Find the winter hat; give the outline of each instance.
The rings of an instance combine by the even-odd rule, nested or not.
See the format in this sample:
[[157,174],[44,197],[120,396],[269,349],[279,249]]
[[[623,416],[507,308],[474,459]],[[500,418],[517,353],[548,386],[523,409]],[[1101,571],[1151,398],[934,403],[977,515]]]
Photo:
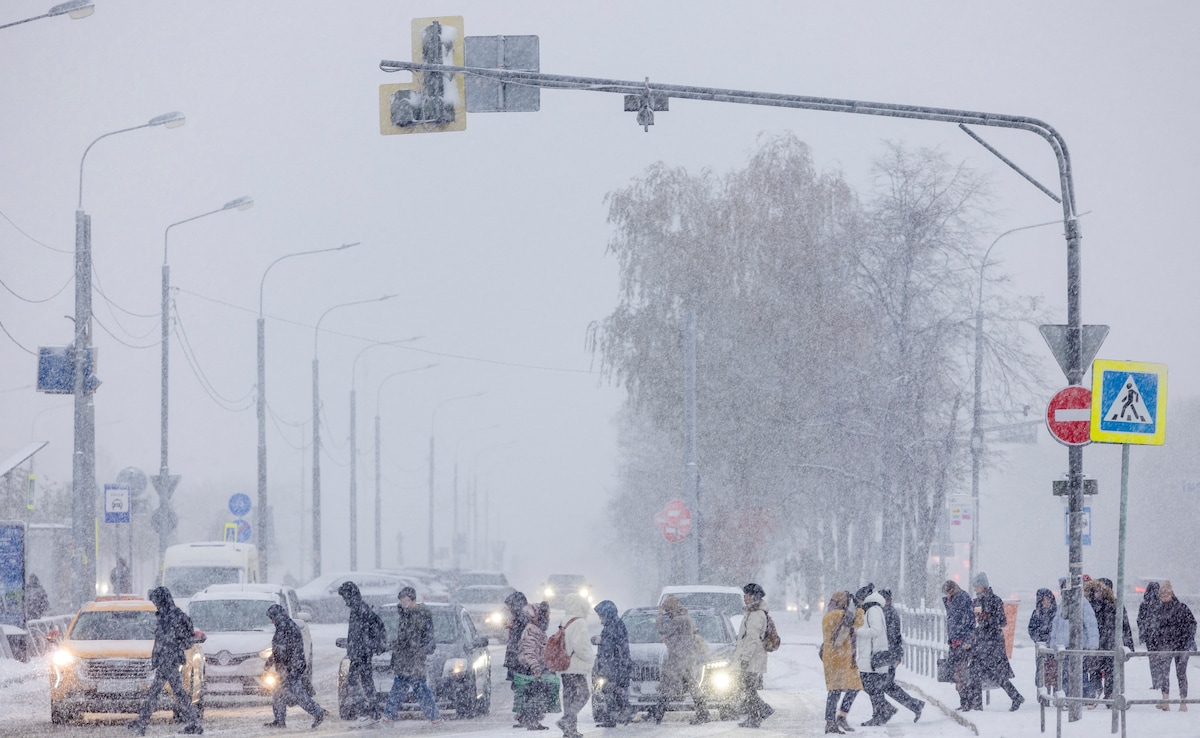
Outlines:
[[868,596],[874,592],[874,587],[873,583],[869,583],[862,587],[855,592],[854,597],[855,601],[860,604],[864,602]]
[[765,597],[765,591],[758,583],[748,583],[742,588],[744,593],[750,595],[755,598],[760,600]]
[[274,622],[282,616],[286,615],[286,612],[282,606],[278,604],[273,604],[267,609],[266,613],[269,619]]
[[981,572],[976,575],[973,581],[973,586],[984,589],[991,588],[986,574]]
[[405,586],[399,590],[398,599],[402,599],[406,597],[413,600],[416,600],[416,589],[410,586]]

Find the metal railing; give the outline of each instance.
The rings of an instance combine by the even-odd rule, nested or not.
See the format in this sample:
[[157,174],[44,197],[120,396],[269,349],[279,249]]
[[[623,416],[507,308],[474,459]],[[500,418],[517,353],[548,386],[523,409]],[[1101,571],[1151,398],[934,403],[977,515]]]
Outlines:
[[47,653],[50,648],[49,634],[53,631],[64,633],[69,626],[74,614],[65,614],[46,617],[27,621],[25,627],[26,635],[20,648],[10,648],[10,642],[8,638],[3,638],[0,647],[0,658],[8,658],[26,661],[35,656],[39,657]]
[[944,607],[934,608],[921,607],[913,608],[898,604],[894,607],[901,617],[901,630],[904,643],[904,658],[903,663],[906,668],[920,675],[937,679],[937,661],[947,656],[949,651],[946,639],[945,612]]
[[[1200,704],[1200,699],[1170,698],[1129,699],[1124,694],[1124,674],[1127,669],[1124,664],[1135,658],[1169,658],[1175,656],[1200,656],[1200,651],[1151,651],[1147,652],[1131,651],[1122,646],[1119,650],[1072,650],[1059,647],[1052,648],[1043,643],[1037,643],[1035,678],[1040,709],[1041,733],[1046,731],[1046,707],[1053,707],[1055,711],[1056,727],[1056,736],[1062,737],[1062,715],[1073,704],[1092,704],[1103,705],[1113,712],[1112,734],[1118,733],[1118,723],[1122,738],[1126,737],[1126,714],[1129,707],[1135,705]],[[1065,670],[1071,658],[1098,657],[1112,660],[1115,668],[1117,658],[1122,660],[1122,669],[1114,671],[1116,677],[1112,698],[1107,699],[1102,696],[1069,697],[1061,688],[1066,682]],[[1053,675],[1054,684],[1046,684],[1049,675]]]

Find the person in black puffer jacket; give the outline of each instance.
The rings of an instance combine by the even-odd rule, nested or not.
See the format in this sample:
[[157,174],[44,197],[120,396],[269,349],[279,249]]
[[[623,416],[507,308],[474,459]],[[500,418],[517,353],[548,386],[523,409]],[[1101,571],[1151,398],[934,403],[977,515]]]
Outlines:
[[599,690],[604,695],[605,713],[597,723],[602,727],[614,727],[618,723],[629,723],[636,712],[628,700],[628,688],[631,680],[633,664],[631,659],[627,629],[619,615],[617,606],[610,600],[605,600],[593,607],[602,622],[602,629],[599,637],[597,654],[592,673],[594,678],[604,680]]
[[266,667],[274,670],[280,675],[281,682],[272,695],[273,722],[265,723],[265,727],[280,728],[285,727],[287,705],[296,704],[313,716],[312,728],[317,728],[325,718],[327,712],[311,697],[314,691],[308,676],[308,666],[303,644],[303,638],[299,628],[280,605],[274,604],[267,609],[267,615],[276,628],[272,639],[271,654],[267,661]]
[[159,697],[164,685],[169,684],[177,702],[176,713],[186,721],[187,725],[182,732],[186,734],[203,734],[199,711],[192,705],[188,691],[184,687],[180,667],[186,663],[186,650],[192,646],[194,641],[194,628],[191,620],[174,602],[170,592],[165,586],[153,588],[149,594],[149,599],[157,608],[155,635],[151,658],[151,663],[154,673],[149,692],[137,718],[127,725],[128,729],[138,735],[144,735],[146,726],[159,701]]
[[340,585],[338,592],[350,610],[346,643],[346,653],[350,664],[346,679],[347,692],[352,694],[356,687],[363,696],[364,708],[370,714],[359,717],[360,724],[378,721],[381,713],[372,671],[372,658],[386,649],[386,630],[382,620],[363,599],[357,585],[350,580]]

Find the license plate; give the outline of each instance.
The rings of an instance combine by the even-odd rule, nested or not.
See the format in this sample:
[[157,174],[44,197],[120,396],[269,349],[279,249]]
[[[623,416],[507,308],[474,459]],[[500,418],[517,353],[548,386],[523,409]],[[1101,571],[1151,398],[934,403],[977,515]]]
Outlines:
[[141,691],[144,685],[140,680],[124,680],[106,679],[97,681],[97,692],[104,694],[120,694]]

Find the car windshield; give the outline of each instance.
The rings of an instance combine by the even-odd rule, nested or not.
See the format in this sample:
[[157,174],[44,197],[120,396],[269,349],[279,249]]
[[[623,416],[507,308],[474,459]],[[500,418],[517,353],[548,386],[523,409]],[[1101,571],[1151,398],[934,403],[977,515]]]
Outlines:
[[499,604],[503,603],[506,597],[515,590],[507,587],[470,587],[456,591],[455,600],[462,604],[487,604],[492,603]]
[[[650,612],[629,613],[622,618],[628,632],[630,643],[661,643],[658,631],[656,613]],[[732,639],[726,625],[728,621],[721,616],[705,613],[690,613],[693,621],[701,637],[708,643],[731,643]]]
[[108,641],[127,640],[153,640],[156,626],[156,612],[149,610],[121,610],[119,611],[93,611],[80,613],[68,637],[74,640]]
[[[431,608],[436,642],[445,644],[459,641],[456,613],[453,609],[439,608]],[[393,643],[397,636],[399,616],[398,611],[398,605],[376,608],[386,626],[389,644]]]
[[503,586],[508,584],[504,573],[494,572],[463,572],[459,574],[458,579],[460,586],[485,585],[498,585]]
[[189,603],[188,613],[197,629],[210,632],[237,631],[265,631],[273,627],[265,611],[274,603],[263,600],[251,599],[229,599],[227,600],[194,600]]
[[175,598],[190,598],[211,584],[238,583],[242,569],[234,567],[209,567],[172,567],[165,570],[163,583],[171,592]]
[[674,595],[684,607],[690,610],[705,609],[712,609],[726,616],[742,614],[744,609],[744,601],[742,596],[738,594],[717,592],[691,592],[687,593],[678,593]]
[[586,586],[586,580],[583,576],[569,575],[551,575],[547,581],[547,585],[557,591],[569,592]]

